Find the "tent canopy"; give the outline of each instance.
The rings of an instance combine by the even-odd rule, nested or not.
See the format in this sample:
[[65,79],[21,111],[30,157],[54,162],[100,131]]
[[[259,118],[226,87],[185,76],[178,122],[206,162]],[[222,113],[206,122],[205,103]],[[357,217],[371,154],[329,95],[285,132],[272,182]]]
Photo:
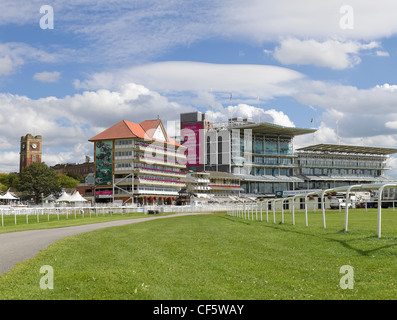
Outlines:
[[0,200],[15,200],[20,199],[14,196],[8,191],[7,192],[5,195],[0,195]]
[[84,202],[89,201],[82,197],[78,191],[77,191],[72,195],[67,194],[69,193],[64,192],[56,201],[59,202]]
[[71,196],[67,193],[65,192],[55,201],[60,202],[65,201],[69,201],[69,200]]
[[85,202],[89,200],[84,199],[78,191],[77,191],[69,198],[69,202]]

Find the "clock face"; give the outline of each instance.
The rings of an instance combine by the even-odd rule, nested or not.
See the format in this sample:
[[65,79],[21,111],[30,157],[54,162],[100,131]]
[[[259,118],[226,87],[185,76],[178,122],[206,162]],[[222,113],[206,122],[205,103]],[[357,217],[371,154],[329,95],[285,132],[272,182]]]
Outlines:
[[31,145],[33,149],[36,149],[37,148],[37,144],[35,143],[34,143]]

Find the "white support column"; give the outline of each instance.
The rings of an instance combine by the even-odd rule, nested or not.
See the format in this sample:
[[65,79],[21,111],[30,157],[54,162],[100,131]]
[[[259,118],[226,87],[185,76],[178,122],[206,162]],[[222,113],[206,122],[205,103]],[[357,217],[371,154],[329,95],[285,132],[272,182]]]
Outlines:
[[263,221],[262,216],[263,205],[263,201],[261,202],[260,213],[260,220]]
[[281,199],[281,214],[282,224],[284,224],[284,199]]
[[306,194],[305,197],[305,225],[307,228],[308,224],[308,215],[307,204],[307,200],[308,194]]
[[385,186],[381,186],[379,189],[378,196],[378,205],[377,222],[377,237],[380,238],[381,238],[381,222],[382,204],[382,194]]
[[325,194],[331,191],[333,191],[333,189],[326,189],[328,190],[324,190],[321,195],[321,199],[322,213],[323,223],[323,227],[326,228],[326,224],[325,211]]
[[268,215],[268,209],[269,201],[266,201],[266,222],[269,222]]
[[295,198],[297,196],[293,196],[292,199],[292,224],[295,225],[295,210],[294,206]]
[[272,203],[273,215],[273,223],[275,224],[276,223],[275,216],[275,200],[272,200],[273,204]]
[[346,191],[346,200],[345,217],[345,222],[344,231],[347,232],[348,230],[348,222],[349,204],[350,202],[349,197],[350,193],[353,188],[361,188],[361,185],[351,185],[353,186],[349,186]]
[[378,197],[378,206],[377,225],[377,237],[380,238],[381,238],[381,222],[382,204],[382,199],[383,191],[385,187],[392,187],[392,186],[396,187],[397,185],[397,184],[384,184],[379,188]]

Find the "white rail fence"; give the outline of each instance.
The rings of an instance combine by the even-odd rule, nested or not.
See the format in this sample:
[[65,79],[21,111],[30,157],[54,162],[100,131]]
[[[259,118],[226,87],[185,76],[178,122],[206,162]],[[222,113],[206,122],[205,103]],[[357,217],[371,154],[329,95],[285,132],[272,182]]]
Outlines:
[[[318,196],[320,200],[319,202],[313,202],[313,211],[315,212],[320,204],[321,209],[317,209],[322,212],[323,227],[326,228],[326,216],[325,211],[326,195],[335,192],[346,192],[346,201],[343,210],[345,211],[345,218],[344,231],[348,231],[349,207],[353,207],[349,195],[355,190],[378,190],[378,199],[371,203],[376,203],[377,209],[377,237],[381,239],[381,225],[382,203],[392,203],[393,212],[395,209],[395,202],[392,200],[382,200],[384,190],[390,188],[397,188],[397,183],[387,183],[383,184],[375,184],[353,185],[318,191],[299,194],[297,195],[285,198],[279,198],[266,200],[256,204],[245,204],[237,205],[227,214],[241,218],[254,220],[254,213],[255,215],[255,219],[258,220],[258,210],[259,212],[260,220],[263,221],[263,215],[265,210],[266,217],[266,221],[269,222],[269,215],[272,214],[273,218],[273,223],[276,223],[276,209],[278,202],[281,213],[281,223],[284,223],[284,215],[285,211],[284,206],[287,202],[291,207],[290,211],[292,214],[292,222],[295,226],[295,209],[297,202],[295,201],[299,198],[304,198],[305,225],[308,226],[308,215],[309,205],[308,198],[312,196]],[[365,202],[365,209],[367,212],[368,203],[370,202]],[[339,205],[340,213],[342,209]],[[302,205],[300,201],[298,205]]]
[[[81,217],[92,216],[135,213],[139,212],[147,214],[153,213],[190,212],[207,212],[226,211],[228,215],[245,219],[258,220],[263,221],[265,216],[267,222],[269,222],[269,217],[273,219],[273,223],[276,223],[276,211],[281,213],[281,223],[284,223],[284,216],[287,209],[292,215],[292,224],[295,225],[295,211],[304,206],[305,220],[305,225],[308,226],[308,214],[310,204],[314,213],[318,210],[322,213],[323,227],[326,228],[326,216],[325,212],[326,202],[326,195],[336,192],[346,192],[346,201],[343,209],[345,212],[345,218],[344,231],[348,230],[349,207],[353,204],[348,195],[355,190],[378,190],[378,198],[376,202],[377,206],[377,237],[381,238],[381,228],[382,196],[384,189],[391,188],[397,188],[397,183],[388,183],[385,184],[354,185],[300,194],[285,198],[279,198],[269,199],[254,203],[244,203],[216,204],[197,206],[148,206],[142,207],[122,206],[68,207],[34,207],[30,208],[14,207],[0,207],[1,222],[4,227],[4,217],[13,216],[15,225],[19,216],[26,216],[26,223],[29,223],[29,219],[35,219],[39,222],[46,218],[48,222],[51,216],[56,215],[58,220],[65,215],[67,219]],[[309,201],[310,196],[317,196],[320,201]],[[385,200],[383,202],[392,203],[393,212],[395,209],[395,201]],[[365,210],[367,210],[368,202],[365,202]],[[296,201],[303,198],[305,201]],[[342,209],[340,205],[339,209],[340,213]],[[284,208],[288,205],[288,209]]]
[[[53,221],[54,216],[56,216],[57,220],[64,219],[73,219],[89,217],[89,218],[108,215],[122,215],[141,213],[148,214],[171,213],[198,212],[207,212],[228,211],[231,207],[227,205],[186,206],[147,206],[143,207],[123,206],[107,206],[85,207],[11,207],[0,207],[1,222],[1,226],[5,227],[5,219],[8,219],[8,224],[11,216],[13,218],[12,224],[22,223],[37,222]],[[25,217],[21,223],[21,216]]]

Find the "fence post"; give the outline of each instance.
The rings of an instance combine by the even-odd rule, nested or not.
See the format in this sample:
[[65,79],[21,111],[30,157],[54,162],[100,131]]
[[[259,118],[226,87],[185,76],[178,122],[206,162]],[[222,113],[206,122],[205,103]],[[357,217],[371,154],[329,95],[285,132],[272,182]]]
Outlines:
[[261,221],[263,221],[262,216],[263,202],[262,200],[260,208],[260,213]]
[[275,200],[271,200],[274,202],[272,203],[273,209],[272,207],[273,211],[273,223],[275,224],[276,223],[275,216]]
[[269,222],[268,216],[269,202],[270,201],[266,201],[266,221]]
[[295,195],[292,199],[292,224],[295,225],[295,210],[294,212],[295,208],[294,207],[295,203],[294,205]]
[[305,225],[307,228],[308,224],[308,214],[307,210],[308,212],[307,203],[307,193],[305,196]]
[[281,199],[281,207],[282,209],[281,214],[282,220],[282,224],[284,224],[284,199]]

